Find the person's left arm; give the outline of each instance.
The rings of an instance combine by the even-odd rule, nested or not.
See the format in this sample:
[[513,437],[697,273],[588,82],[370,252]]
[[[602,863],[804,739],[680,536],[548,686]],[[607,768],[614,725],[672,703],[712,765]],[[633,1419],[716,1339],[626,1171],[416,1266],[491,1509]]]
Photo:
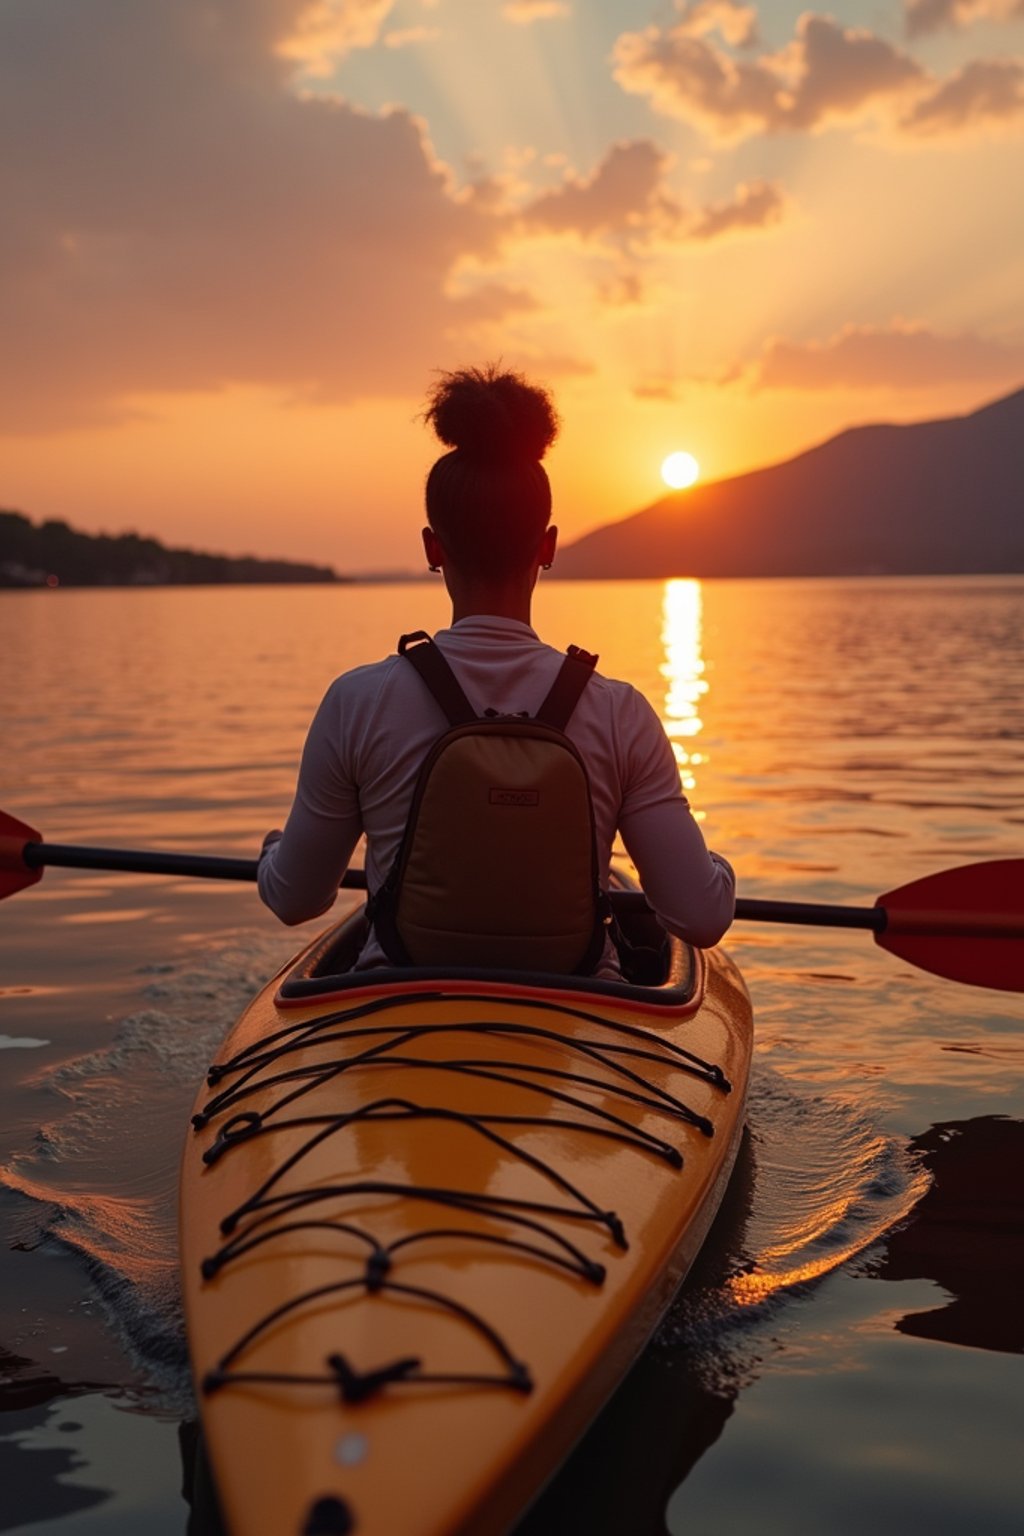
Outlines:
[[631,690],[620,719],[626,746],[626,789],[619,815],[619,828],[624,844],[637,869],[645,895],[664,928],[700,948],[710,948],[722,938],[733,919],[735,908],[735,875],[727,859],[707,848],[700,828],[682,791],[679,773],[672,746],[651,704],[635,690]]

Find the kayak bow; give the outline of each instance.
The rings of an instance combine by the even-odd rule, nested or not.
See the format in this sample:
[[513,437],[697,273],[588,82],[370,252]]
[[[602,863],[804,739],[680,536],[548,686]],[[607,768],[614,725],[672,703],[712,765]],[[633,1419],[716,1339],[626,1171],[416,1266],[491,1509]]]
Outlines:
[[726,1187],[741,1135],[753,1032],[749,999],[734,965],[719,950],[703,956],[675,941],[670,973],[660,987],[532,975],[348,969],[366,927],[359,913],[317,941],[253,1001],[224,1045],[197,1103],[181,1181],[181,1243],[187,1323],[205,1436],[229,1530],[295,1533],[348,1530],[361,1536],[480,1536],[505,1531],[559,1463],[648,1339],[698,1250]]

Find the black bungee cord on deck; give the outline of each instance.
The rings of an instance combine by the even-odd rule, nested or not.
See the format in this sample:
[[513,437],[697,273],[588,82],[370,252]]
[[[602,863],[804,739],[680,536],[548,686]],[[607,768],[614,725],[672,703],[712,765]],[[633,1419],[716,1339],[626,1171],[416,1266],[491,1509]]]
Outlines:
[[[363,1273],[294,1296],[249,1327],[202,1380],[206,1394],[234,1384],[331,1385],[346,1404],[358,1403],[393,1385],[472,1385],[531,1390],[531,1375],[498,1332],[472,1309],[439,1292],[391,1279],[395,1254],[415,1244],[441,1239],[494,1245],[556,1267],[599,1287],[607,1271],[543,1218],[549,1217],[602,1225],[618,1248],[629,1247],[620,1219],[600,1206],[544,1159],[508,1139],[497,1127],[542,1127],[607,1138],[656,1156],[678,1170],[684,1165],[680,1150],[650,1132],[554,1083],[594,1088],[714,1135],[714,1125],[667,1090],[649,1082],[620,1058],[671,1067],[729,1093],[730,1085],[719,1067],[644,1028],[543,999],[517,999],[516,1006],[563,1016],[626,1037],[615,1042],[585,1039],[537,1024],[495,1020],[405,1023],[374,1022],[378,1016],[408,1006],[451,1000],[441,989],[434,993],[382,998],[291,1025],[246,1047],[207,1073],[211,1089],[234,1076],[192,1119],[196,1131],[227,1115],[203,1159],[209,1166],[251,1139],[302,1128],[311,1132],[220,1225],[226,1241],[201,1264],[208,1281],[245,1254],[297,1231],[314,1230],[354,1237],[369,1249]],[[253,1345],[278,1323],[311,1303],[361,1289],[369,1296],[383,1292],[424,1302],[457,1316],[487,1342],[504,1367],[503,1374],[442,1374],[424,1371],[419,1358],[407,1357],[363,1373],[337,1351],[326,1358],[326,1374],[315,1376],[234,1369]],[[326,1140],[358,1125],[413,1120],[463,1126],[538,1172],[572,1203],[560,1204],[368,1178],[276,1193],[281,1180]],[[421,1104],[409,1098],[386,1097],[341,1113],[283,1114],[290,1105],[345,1073],[377,1064],[455,1074],[504,1084],[570,1107],[585,1119],[522,1114],[474,1113]],[[367,1195],[402,1198],[501,1220],[517,1232],[488,1233],[443,1226],[410,1233],[386,1245],[354,1222],[316,1216],[317,1205]],[[466,1057],[445,1060],[408,1053],[417,1042],[440,1034],[492,1038],[497,1035],[556,1043],[610,1073],[612,1080],[533,1062]],[[348,1045],[366,1041],[357,1052],[288,1069],[287,1058],[312,1045]],[[239,1108],[248,1097],[279,1088],[285,1090],[267,1109]],[[492,996],[457,994],[459,1003],[489,1004]]]

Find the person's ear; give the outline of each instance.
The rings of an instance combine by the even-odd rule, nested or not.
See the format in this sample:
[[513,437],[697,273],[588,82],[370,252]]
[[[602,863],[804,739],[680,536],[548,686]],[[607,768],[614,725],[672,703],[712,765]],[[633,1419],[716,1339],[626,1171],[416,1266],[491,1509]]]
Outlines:
[[422,529],[422,539],[429,569],[436,572],[440,570],[443,564],[444,556],[443,546],[432,528],[427,526]]
[[539,550],[540,562],[543,569],[549,569],[553,563],[557,544],[558,531],[557,526],[551,524],[545,532],[542,538]]

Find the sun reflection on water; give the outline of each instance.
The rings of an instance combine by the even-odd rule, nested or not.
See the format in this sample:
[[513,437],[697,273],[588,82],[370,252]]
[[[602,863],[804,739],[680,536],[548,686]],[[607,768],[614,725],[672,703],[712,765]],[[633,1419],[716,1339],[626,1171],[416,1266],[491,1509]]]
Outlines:
[[702,648],[702,595],[700,582],[692,579],[673,579],[664,585],[661,635],[665,656],[660,672],[668,681],[661,718],[678,763],[683,791],[688,794],[696,787],[695,769],[706,761],[706,756],[692,747],[693,740],[704,729],[699,710],[701,698],[708,692]]

